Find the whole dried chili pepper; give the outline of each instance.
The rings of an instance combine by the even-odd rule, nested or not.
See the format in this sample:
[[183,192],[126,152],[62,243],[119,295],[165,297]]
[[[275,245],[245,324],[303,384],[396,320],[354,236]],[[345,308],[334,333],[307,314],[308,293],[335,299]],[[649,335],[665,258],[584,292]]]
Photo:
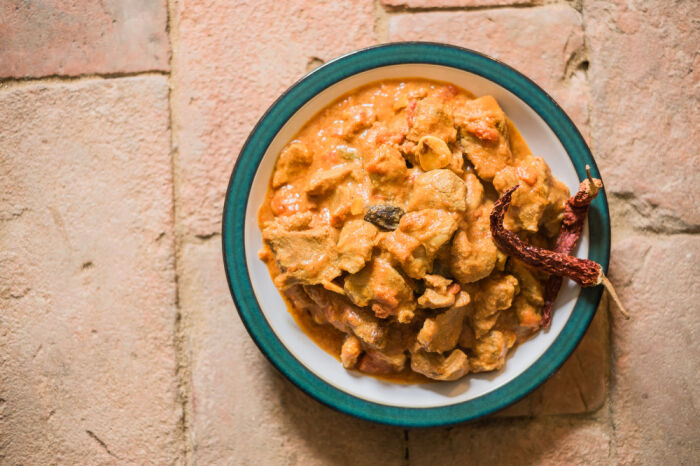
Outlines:
[[[589,207],[602,187],[602,180],[592,178],[589,165],[586,166],[587,178],[579,186],[577,193],[566,202],[561,229],[556,244],[554,251],[565,254],[570,254],[580,237],[587,217]],[[562,276],[550,275],[544,287],[544,302],[540,324],[544,328],[550,328],[553,304],[559,293],[563,280]]]
[[584,287],[589,287],[603,284],[611,295],[625,317],[629,319],[629,314],[625,311],[610,282],[604,274],[601,265],[591,260],[579,258],[558,252],[548,250],[525,243],[516,234],[504,228],[503,219],[506,211],[511,201],[512,194],[520,185],[516,185],[503,193],[500,199],[495,202],[490,218],[490,228],[493,239],[498,248],[508,255],[516,258],[538,269],[553,275],[566,276]]

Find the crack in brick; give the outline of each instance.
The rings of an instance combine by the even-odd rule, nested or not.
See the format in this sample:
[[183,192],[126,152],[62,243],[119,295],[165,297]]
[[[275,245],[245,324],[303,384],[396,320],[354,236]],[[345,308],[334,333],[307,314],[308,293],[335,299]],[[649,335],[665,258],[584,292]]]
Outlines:
[[95,434],[90,430],[85,430],[86,433],[96,442],[111,456],[119,460],[121,460],[121,458],[112,452],[110,450],[104,441],[103,441]]
[[637,197],[633,192],[613,192],[608,194],[612,207],[618,209],[618,216],[620,220],[624,219],[636,229],[649,231],[655,233],[678,234],[695,234],[700,233],[700,224],[689,224],[674,214],[661,209],[655,204],[647,200]]
[[406,4],[396,5],[392,5],[382,4],[382,8],[389,14],[402,13],[446,12],[455,12],[476,11],[506,9],[518,9],[539,7],[544,5],[543,1],[533,0],[526,3],[512,3],[491,5],[437,6],[420,6],[412,7]]
[[89,81],[126,78],[148,76],[169,76],[170,73],[162,70],[142,70],[144,71],[132,72],[98,73],[81,74],[72,76],[66,75],[54,74],[37,77],[12,77],[0,78],[0,92],[9,90],[24,86],[42,84],[50,85],[53,84],[62,84]]
[[166,30],[170,49],[169,61],[168,120],[168,129],[170,133],[172,204],[174,264],[175,298],[176,315],[174,340],[176,355],[177,400],[182,410],[177,426],[182,436],[184,464],[193,464],[194,441],[193,424],[192,387],[189,351],[187,343],[186,318],[180,304],[179,259],[183,238],[178,232],[179,221],[178,216],[178,195],[179,191],[178,166],[178,136],[176,130],[177,117],[174,106],[175,80],[177,73],[174,57],[179,44],[177,18],[178,0],[167,0]]

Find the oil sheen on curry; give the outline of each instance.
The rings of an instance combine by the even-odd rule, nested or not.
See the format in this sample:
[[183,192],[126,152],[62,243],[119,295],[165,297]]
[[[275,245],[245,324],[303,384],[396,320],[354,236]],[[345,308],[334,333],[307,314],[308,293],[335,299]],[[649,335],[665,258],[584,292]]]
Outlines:
[[337,357],[345,368],[399,382],[452,381],[471,373],[493,371],[503,367],[509,350],[539,331],[545,276],[499,251],[490,236],[489,217],[494,201],[507,189],[519,183],[505,221],[507,227],[532,244],[551,247],[558,234],[569,189],[554,177],[543,159],[532,154],[519,133],[492,96],[475,96],[450,84],[418,79],[377,82],[353,91],[319,112],[280,152],[259,217],[264,246],[260,253],[298,324],[320,347]]

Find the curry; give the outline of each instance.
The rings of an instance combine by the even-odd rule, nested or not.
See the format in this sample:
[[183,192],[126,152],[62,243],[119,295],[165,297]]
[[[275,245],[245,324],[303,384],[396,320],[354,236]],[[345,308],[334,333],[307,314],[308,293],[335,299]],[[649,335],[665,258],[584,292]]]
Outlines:
[[502,369],[509,351],[541,329],[544,283],[548,276],[499,251],[491,235],[488,218],[498,196],[518,184],[504,221],[506,227],[531,244],[551,248],[559,232],[569,189],[554,177],[543,159],[533,155],[518,131],[492,96],[475,96],[452,85],[418,78],[374,83],[343,96],[311,119],[280,153],[258,218],[265,246],[260,253],[297,322],[320,347],[337,357],[345,368],[400,382],[457,380],[467,374]]

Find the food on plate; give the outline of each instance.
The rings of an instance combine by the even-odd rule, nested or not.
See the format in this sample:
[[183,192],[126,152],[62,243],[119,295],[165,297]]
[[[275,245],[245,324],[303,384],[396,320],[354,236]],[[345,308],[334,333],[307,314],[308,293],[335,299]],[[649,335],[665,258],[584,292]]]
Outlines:
[[264,203],[258,213],[264,246],[260,253],[298,324],[322,348],[337,357],[345,368],[399,382],[452,381],[471,373],[502,369],[509,351],[549,324],[551,305],[561,283],[548,284],[549,273],[514,251],[523,244],[495,241],[491,223],[494,207],[503,195],[496,224],[502,231],[543,250],[557,248],[562,255],[568,254],[580,234],[579,219],[565,225],[567,237],[560,249],[557,242],[566,208],[576,210],[592,198],[572,204],[567,187],[554,177],[543,158],[534,155],[493,96],[475,96],[450,84],[420,79],[403,79],[372,83],[343,96],[312,118],[279,154]]

